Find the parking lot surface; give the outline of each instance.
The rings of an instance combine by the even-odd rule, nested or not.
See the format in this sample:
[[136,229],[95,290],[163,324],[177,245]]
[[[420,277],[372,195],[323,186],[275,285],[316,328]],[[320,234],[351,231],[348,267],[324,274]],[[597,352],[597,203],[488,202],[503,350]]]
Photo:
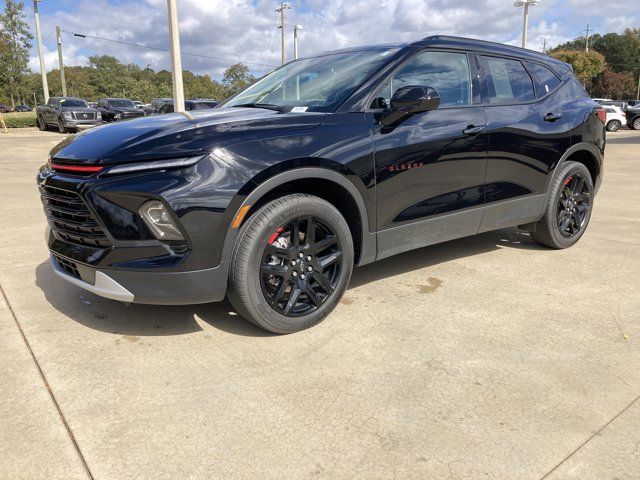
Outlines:
[[407,253],[355,270],[350,288],[336,311],[318,327],[290,336],[270,336],[239,318],[226,303],[179,307],[127,305],[94,296],[57,278],[50,267],[44,239],[45,221],[35,182],[36,169],[46,161],[48,150],[63,138],[57,133],[26,130],[0,136],[0,472],[5,479],[123,479],[127,478],[280,479],[324,478],[339,479],[639,479],[640,467],[640,133],[627,130],[608,135],[605,175],[588,231],[575,247],[560,252],[543,248],[515,229],[493,232]]

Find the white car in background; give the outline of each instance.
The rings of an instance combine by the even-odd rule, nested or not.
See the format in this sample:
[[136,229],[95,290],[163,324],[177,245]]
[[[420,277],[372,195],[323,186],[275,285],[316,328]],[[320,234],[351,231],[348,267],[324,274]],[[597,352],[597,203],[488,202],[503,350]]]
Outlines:
[[621,127],[627,124],[626,116],[624,112],[618,107],[610,105],[604,106],[606,114],[606,121],[605,123],[607,131],[612,132],[618,131]]

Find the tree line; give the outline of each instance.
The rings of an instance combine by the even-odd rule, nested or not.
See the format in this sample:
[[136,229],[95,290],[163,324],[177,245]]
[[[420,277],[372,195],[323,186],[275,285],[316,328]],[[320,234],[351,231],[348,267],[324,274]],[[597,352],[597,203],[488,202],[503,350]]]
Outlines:
[[[102,97],[124,97],[148,103],[152,98],[172,97],[172,83],[171,72],[166,70],[155,71],[150,68],[142,68],[135,64],[123,64],[113,56],[90,56],[88,65],[64,67],[68,95],[80,97],[92,102]],[[0,14],[0,103],[14,106],[18,104],[34,105],[42,103],[44,98],[40,75],[30,71],[28,67],[29,53],[33,39],[24,15],[24,2],[15,0],[6,0],[4,12]],[[214,80],[208,75],[198,75],[188,71],[183,71],[185,98],[210,98],[221,100],[235,93],[255,80],[246,65],[239,63],[229,67],[225,72],[221,81]],[[50,96],[62,96],[61,76],[58,68],[47,73]]]
[[638,81],[640,74],[640,28],[625,29],[623,34],[609,33],[603,35],[595,34],[589,38],[589,52],[586,51],[586,37],[579,37],[556,47],[548,53],[554,57],[571,64],[577,76],[592,97],[601,98],[624,99],[635,99],[637,95]]

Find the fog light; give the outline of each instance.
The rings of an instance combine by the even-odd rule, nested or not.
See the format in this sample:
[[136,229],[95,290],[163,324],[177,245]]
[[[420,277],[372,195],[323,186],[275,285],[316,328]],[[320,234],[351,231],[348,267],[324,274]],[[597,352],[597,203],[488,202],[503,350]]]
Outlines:
[[177,227],[168,210],[162,202],[155,200],[151,200],[142,205],[139,210],[141,216],[154,235],[160,240],[184,240],[183,236]]

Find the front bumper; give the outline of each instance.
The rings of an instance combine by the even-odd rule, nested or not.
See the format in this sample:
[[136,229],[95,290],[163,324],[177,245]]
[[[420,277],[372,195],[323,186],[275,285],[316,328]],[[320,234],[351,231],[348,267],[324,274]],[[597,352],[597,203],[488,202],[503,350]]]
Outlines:
[[83,289],[103,297],[123,302],[159,305],[184,305],[214,302],[223,300],[226,293],[228,269],[224,263],[213,268],[196,271],[178,272],[138,271],[107,269],[101,270],[77,263],[72,260],[51,253],[51,264],[56,274],[65,280]]
[[82,120],[64,119],[63,124],[66,128],[73,129],[86,129],[102,125],[102,121],[89,120],[89,121]]

